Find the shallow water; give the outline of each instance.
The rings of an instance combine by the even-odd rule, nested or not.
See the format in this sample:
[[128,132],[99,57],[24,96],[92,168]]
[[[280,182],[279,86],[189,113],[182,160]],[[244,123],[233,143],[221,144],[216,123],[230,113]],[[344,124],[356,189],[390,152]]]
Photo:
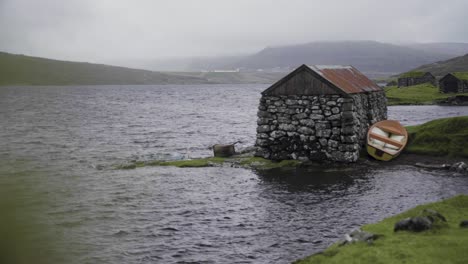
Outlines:
[[[235,168],[209,168],[183,169],[167,167],[150,167],[127,171],[114,169],[115,165],[135,159],[142,160],[209,156],[211,152],[209,148],[212,144],[241,141],[241,146],[253,145],[255,137],[257,104],[262,91],[267,85],[215,85],[211,86],[112,86],[48,87],[0,87],[0,157],[4,160],[20,159],[27,161],[19,168],[8,168],[14,170],[41,171],[39,187],[49,196],[50,204],[44,214],[55,230],[69,239],[69,257],[78,263],[287,263],[323,249],[352,228],[378,220],[425,202],[434,201],[460,193],[468,193],[468,177],[445,172],[431,172],[408,166],[354,168],[344,171],[310,168],[260,172]],[[468,115],[468,107],[426,106],[391,106],[388,118],[400,120],[404,125],[412,125],[447,116]]]

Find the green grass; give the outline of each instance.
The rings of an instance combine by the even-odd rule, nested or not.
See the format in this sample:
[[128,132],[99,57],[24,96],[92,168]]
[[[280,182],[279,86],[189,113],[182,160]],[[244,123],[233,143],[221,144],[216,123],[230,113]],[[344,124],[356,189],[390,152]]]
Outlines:
[[[459,224],[461,220],[468,220],[468,196],[464,195],[460,195],[446,200],[434,203],[418,206],[401,214],[385,219],[377,223],[363,226],[363,230],[383,236],[370,245],[366,243],[356,243],[343,246],[333,245],[320,254],[317,254],[296,262],[296,264],[319,263],[369,263],[373,264],[382,263],[412,263],[416,264],[421,263],[428,264],[432,263],[436,264],[441,263],[467,263],[468,257],[468,252],[467,248],[468,240],[468,228],[460,228]],[[404,218],[417,215],[426,208],[430,208],[439,212],[447,218],[448,226],[419,233],[414,233],[405,231],[393,232],[394,223]]]
[[213,157],[208,158],[204,158],[187,160],[169,161],[153,161],[143,162],[139,161],[127,164],[118,165],[117,169],[134,169],[139,167],[150,166],[172,166],[182,168],[212,167],[215,166],[232,165],[240,167],[248,168],[263,169],[269,169],[285,167],[296,167],[302,164],[302,162],[295,160],[284,160],[279,162],[265,159],[260,157],[235,157],[227,158]]
[[95,85],[118,84],[165,84],[210,83],[208,80],[193,76],[187,76],[157,72],[98,64],[79,62],[62,61],[0,52],[0,85]]
[[454,76],[461,80],[468,80],[468,72],[456,72],[452,73]]
[[398,77],[404,78],[411,77],[420,77],[425,76],[423,75],[427,72],[417,71],[412,71],[404,73],[403,74]]
[[421,125],[407,127],[410,141],[408,145],[405,149],[406,152],[411,153],[440,156],[459,157],[468,157],[468,116],[464,116],[460,117],[454,117],[434,120]]
[[435,104],[437,100],[441,100],[457,95],[468,95],[468,93],[451,93],[445,94],[439,92],[438,88],[430,84],[422,84],[418,85],[401,88],[394,86],[384,88],[388,101],[388,105],[422,105]]

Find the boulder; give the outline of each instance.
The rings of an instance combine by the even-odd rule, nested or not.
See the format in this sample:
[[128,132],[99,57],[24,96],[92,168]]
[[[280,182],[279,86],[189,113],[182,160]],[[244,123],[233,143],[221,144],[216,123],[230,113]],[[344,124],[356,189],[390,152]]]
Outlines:
[[368,232],[364,231],[360,229],[356,229],[345,235],[344,238],[339,245],[343,245],[351,243],[361,242],[365,242],[370,244],[375,240],[379,238],[381,236]]
[[425,209],[418,215],[420,216],[406,218],[396,223],[394,227],[394,232],[401,231],[406,231],[419,232],[431,229],[432,228],[437,225],[438,226],[442,224],[447,222],[446,218],[443,215],[436,211],[431,209]]
[[468,228],[468,220],[464,220],[460,222],[460,227],[463,228]]
[[234,144],[229,144],[225,145],[221,144],[214,144],[213,147],[214,156],[217,157],[229,157],[234,155],[235,153],[235,151]]
[[453,170],[459,172],[465,172],[468,167],[468,165],[464,162],[458,162],[451,165],[450,170]]
[[432,222],[426,217],[409,217],[411,218],[406,218],[396,223],[394,227],[394,232],[404,230],[408,231],[419,232],[430,229],[432,226]]
[[443,215],[436,211],[431,209],[424,209],[421,214],[423,216],[428,217],[431,221],[432,223],[441,222],[447,222],[446,218]]

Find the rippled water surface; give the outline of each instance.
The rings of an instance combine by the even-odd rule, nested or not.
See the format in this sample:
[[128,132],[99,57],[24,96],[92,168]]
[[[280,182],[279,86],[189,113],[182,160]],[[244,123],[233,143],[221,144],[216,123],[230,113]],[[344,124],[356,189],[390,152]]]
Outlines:
[[[115,165],[132,160],[173,159],[208,156],[212,153],[209,148],[212,144],[241,141],[240,147],[252,145],[255,139],[256,109],[261,92],[267,85],[216,85],[210,86],[136,86],[52,87],[0,87],[0,159],[5,160],[22,160],[21,170],[38,171],[41,182],[38,187],[48,191],[50,205],[43,213],[50,221],[58,233],[64,234],[70,241],[69,256],[78,263],[287,263],[323,249],[352,228],[381,219],[424,202],[433,201],[460,193],[468,193],[468,178],[462,175],[426,171],[410,166],[385,166],[344,170],[309,168],[260,172],[234,168],[208,168],[186,169],[166,167],[149,167],[132,170],[115,170]],[[468,107],[416,106],[389,106],[389,118],[401,120],[405,125],[412,125],[447,116],[468,115]]]

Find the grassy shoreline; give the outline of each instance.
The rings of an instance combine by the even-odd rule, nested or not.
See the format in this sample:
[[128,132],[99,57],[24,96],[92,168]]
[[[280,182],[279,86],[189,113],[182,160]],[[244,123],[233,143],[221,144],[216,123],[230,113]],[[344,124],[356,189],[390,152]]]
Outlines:
[[445,100],[450,97],[463,95],[464,96],[468,96],[468,93],[450,93],[446,94],[440,93],[438,88],[430,84],[421,84],[419,85],[411,86],[409,87],[399,88],[395,86],[392,86],[384,88],[388,100],[387,104],[390,106],[395,105],[429,105],[436,104],[440,101]]
[[[324,251],[295,262],[297,264],[328,263],[447,263],[465,263],[468,259],[468,251],[465,249],[468,242],[468,228],[460,228],[459,223],[463,220],[468,220],[468,195],[460,195],[452,198],[437,202],[418,206],[400,214],[384,219],[379,222],[363,226],[362,230],[383,236],[376,240],[371,244],[360,242],[341,246],[334,244]],[[447,226],[417,233],[405,231],[393,232],[394,224],[400,220],[417,215],[424,209],[432,209],[438,211],[447,218]]]
[[435,156],[445,156],[455,158],[468,158],[468,116],[460,116],[433,120],[420,125],[407,127],[409,135],[409,143],[405,150],[405,153],[410,153]]
[[[445,157],[453,160],[461,158],[468,158],[468,120],[468,116],[446,118],[438,119],[420,125],[407,127],[409,135],[409,142],[403,153],[396,160],[400,159],[407,154],[414,154],[431,157]],[[254,157],[252,153],[247,155],[234,156],[229,158],[212,157],[195,159],[171,161],[137,161],[117,166],[117,169],[133,169],[148,166],[172,166],[182,168],[213,167],[222,166],[261,169],[268,169],[286,167],[291,167],[306,166],[313,163],[294,160],[273,161],[258,157]],[[357,163],[359,164],[366,163],[365,150],[362,151],[363,155]]]
[[274,161],[265,159],[260,157],[246,156],[234,156],[229,158],[213,157],[186,160],[166,161],[138,161],[127,164],[118,165],[117,169],[133,169],[148,166],[172,166],[180,168],[188,168],[211,167],[219,167],[221,166],[232,167],[249,168],[262,170],[265,169],[271,169],[285,167],[296,167],[302,165],[303,162],[296,160],[290,160]]

